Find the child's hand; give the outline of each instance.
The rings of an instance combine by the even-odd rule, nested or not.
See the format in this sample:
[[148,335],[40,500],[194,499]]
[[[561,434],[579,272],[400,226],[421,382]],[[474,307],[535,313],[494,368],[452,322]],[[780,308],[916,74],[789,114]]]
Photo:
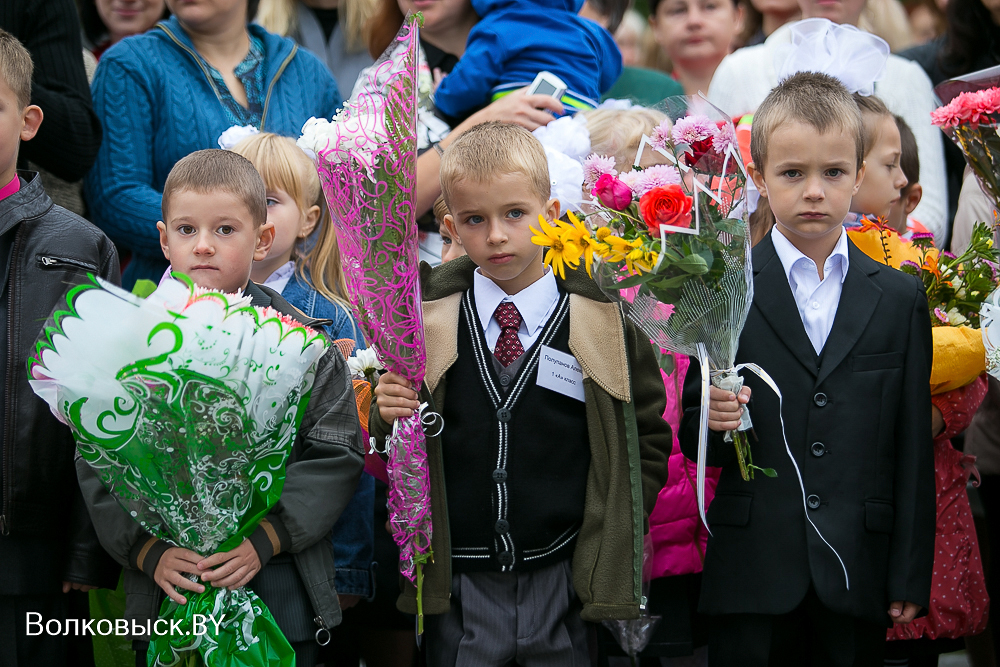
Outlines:
[[419,397],[416,391],[410,388],[410,382],[397,374],[390,372],[382,375],[375,390],[376,400],[380,416],[385,422],[392,424],[396,418],[403,418],[410,417],[419,407]]
[[83,592],[88,592],[96,589],[99,587],[92,585],[81,584],[74,582],[63,581],[62,584],[62,593],[67,593],[71,590],[75,590]]
[[894,624],[908,624],[914,620],[921,607],[921,606],[914,603],[901,601],[895,601],[890,604],[889,614]]
[[175,586],[180,588],[198,593],[204,592],[204,586],[187,578],[185,574],[199,574],[198,563],[203,558],[193,551],[177,547],[171,547],[162,554],[154,573],[154,580],[162,589],[170,599],[182,605],[186,604],[187,599],[175,590]]
[[197,567],[201,574],[202,581],[211,582],[213,587],[220,588],[226,587],[230,590],[235,590],[247,584],[261,570],[261,564],[255,548],[249,540],[245,539],[239,546],[228,552],[218,552],[197,563]]
[[751,393],[750,388],[745,386],[741,389],[738,396],[727,390],[712,386],[710,386],[710,400],[708,424],[709,430],[723,432],[736,430],[740,425],[740,416],[743,410],[742,406],[749,402]]

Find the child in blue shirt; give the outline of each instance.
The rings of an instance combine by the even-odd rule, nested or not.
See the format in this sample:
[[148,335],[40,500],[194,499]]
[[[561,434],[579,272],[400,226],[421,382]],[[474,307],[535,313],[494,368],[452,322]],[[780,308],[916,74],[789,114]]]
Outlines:
[[529,85],[539,72],[547,71],[559,77],[568,87],[561,101],[570,108],[585,109],[595,107],[600,95],[611,87],[622,72],[621,54],[610,33],[596,23],[577,15],[584,0],[472,0],[472,6],[481,19],[470,32],[465,51],[455,68],[442,80],[435,94],[434,103],[439,111],[452,119],[460,119],[505,93]]

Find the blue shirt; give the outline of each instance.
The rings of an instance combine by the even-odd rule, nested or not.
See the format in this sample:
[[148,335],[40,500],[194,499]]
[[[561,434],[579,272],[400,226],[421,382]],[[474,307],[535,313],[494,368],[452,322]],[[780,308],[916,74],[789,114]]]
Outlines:
[[257,35],[251,33],[249,51],[244,59],[234,68],[234,74],[244,87],[247,99],[246,108],[234,98],[221,73],[198,53],[199,59],[209,71],[213,88],[232,124],[238,126],[259,126],[262,118],[264,98],[264,76],[265,72],[263,40]]

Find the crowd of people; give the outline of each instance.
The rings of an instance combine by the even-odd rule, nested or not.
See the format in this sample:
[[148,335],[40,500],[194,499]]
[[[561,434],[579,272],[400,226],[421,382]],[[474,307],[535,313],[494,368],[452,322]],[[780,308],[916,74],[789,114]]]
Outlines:
[[[984,667],[1000,661],[1000,630],[988,625],[989,594],[1000,591],[1000,385],[984,374],[959,389],[930,396],[931,330],[923,289],[902,273],[869,260],[848,239],[844,226],[880,217],[904,239],[929,233],[940,250],[964,251],[976,221],[993,222],[995,213],[957,147],[930,121],[938,83],[1000,64],[1000,1],[988,0],[650,0],[640,10],[624,0],[50,0],[0,5],[0,322],[6,322],[0,461],[0,667],[147,664],[148,634],[134,633],[97,651],[92,637],[32,635],[26,618],[87,619],[100,607],[141,628],[156,617],[165,597],[183,605],[186,591],[248,586],[265,601],[303,666],[612,665],[628,659],[605,623],[650,613],[661,619],[634,664],[680,667],[936,665],[940,654],[966,649],[970,666]],[[140,280],[160,283],[174,272],[321,328],[331,341],[349,342],[323,357],[280,501],[239,548],[200,555],[154,537],[123,511],[75,449],[73,437],[32,392],[23,369],[45,322],[69,287],[92,274],[131,291]],[[783,402],[755,378],[735,392],[712,387],[708,417],[707,528],[699,516],[697,474],[702,373],[697,360],[655,348],[581,268],[560,278],[543,264],[530,225],[590,212],[574,175],[591,152],[610,157],[616,174],[657,162],[642,146],[668,119],[664,98],[700,95],[733,120],[740,152],[761,202],[751,216],[755,295],[736,361],[761,364],[783,391]],[[295,143],[308,119],[336,117],[412,12],[420,12],[415,198],[421,257],[434,267],[422,281],[429,367],[422,388],[390,372],[377,381],[364,443],[345,357],[370,345],[353,313],[335,226],[312,158]],[[425,404],[435,405],[446,426],[428,441],[434,554],[421,585],[426,642],[414,640],[417,589],[399,575],[383,476],[370,460],[400,419]],[[727,433],[750,404],[756,454],[776,466],[778,477],[743,481]],[[543,347],[581,364],[584,399],[564,395],[533,381]],[[944,500],[934,473],[951,447],[978,457],[982,484]],[[853,58],[814,58],[791,47],[816,31],[873,56],[880,66],[863,67]],[[556,97],[527,90],[541,70],[566,84]]]

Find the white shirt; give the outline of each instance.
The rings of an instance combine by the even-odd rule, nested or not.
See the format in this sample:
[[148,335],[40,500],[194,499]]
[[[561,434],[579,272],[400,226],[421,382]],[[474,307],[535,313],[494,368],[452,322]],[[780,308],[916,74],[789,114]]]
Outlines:
[[538,337],[559,301],[559,293],[553,273],[549,268],[543,277],[514,295],[509,295],[477,269],[474,273],[474,281],[473,288],[478,316],[486,338],[489,349],[493,352],[502,330],[493,315],[500,302],[509,301],[514,303],[521,315],[522,321],[518,334],[524,350],[528,350]]
[[807,334],[817,354],[821,352],[831,331],[838,308],[844,282],[849,267],[847,235],[843,228],[836,247],[824,263],[823,280],[820,280],[815,262],[800,251],[774,226],[772,233],[772,239],[775,249],[784,269],[801,319]]
[[[930,114],[937,106],[931,82],[921,67],[915,63],[895,55],[888,55],[884,76],[875,85],[875,93],[891,111],[904,119],[915,135],[920,163],[920,181],[925,195],[912,214],[935,235],[936,244],[941,245],[947,234],[947,192],[942,131],[930,123]],[[777,46],[791,41],[790,24],[786,24],[773,32],[763,44],[740,49],[725,57],[715,72],[708,91],[708,99],[728,115],[737,116],[754,112],[778,81],[774,63],[774,51]]]
[[295,269],[295,261],[290,261],[276,269],[264,282],[263,285],[268,287],[281,294],[294,273]]

